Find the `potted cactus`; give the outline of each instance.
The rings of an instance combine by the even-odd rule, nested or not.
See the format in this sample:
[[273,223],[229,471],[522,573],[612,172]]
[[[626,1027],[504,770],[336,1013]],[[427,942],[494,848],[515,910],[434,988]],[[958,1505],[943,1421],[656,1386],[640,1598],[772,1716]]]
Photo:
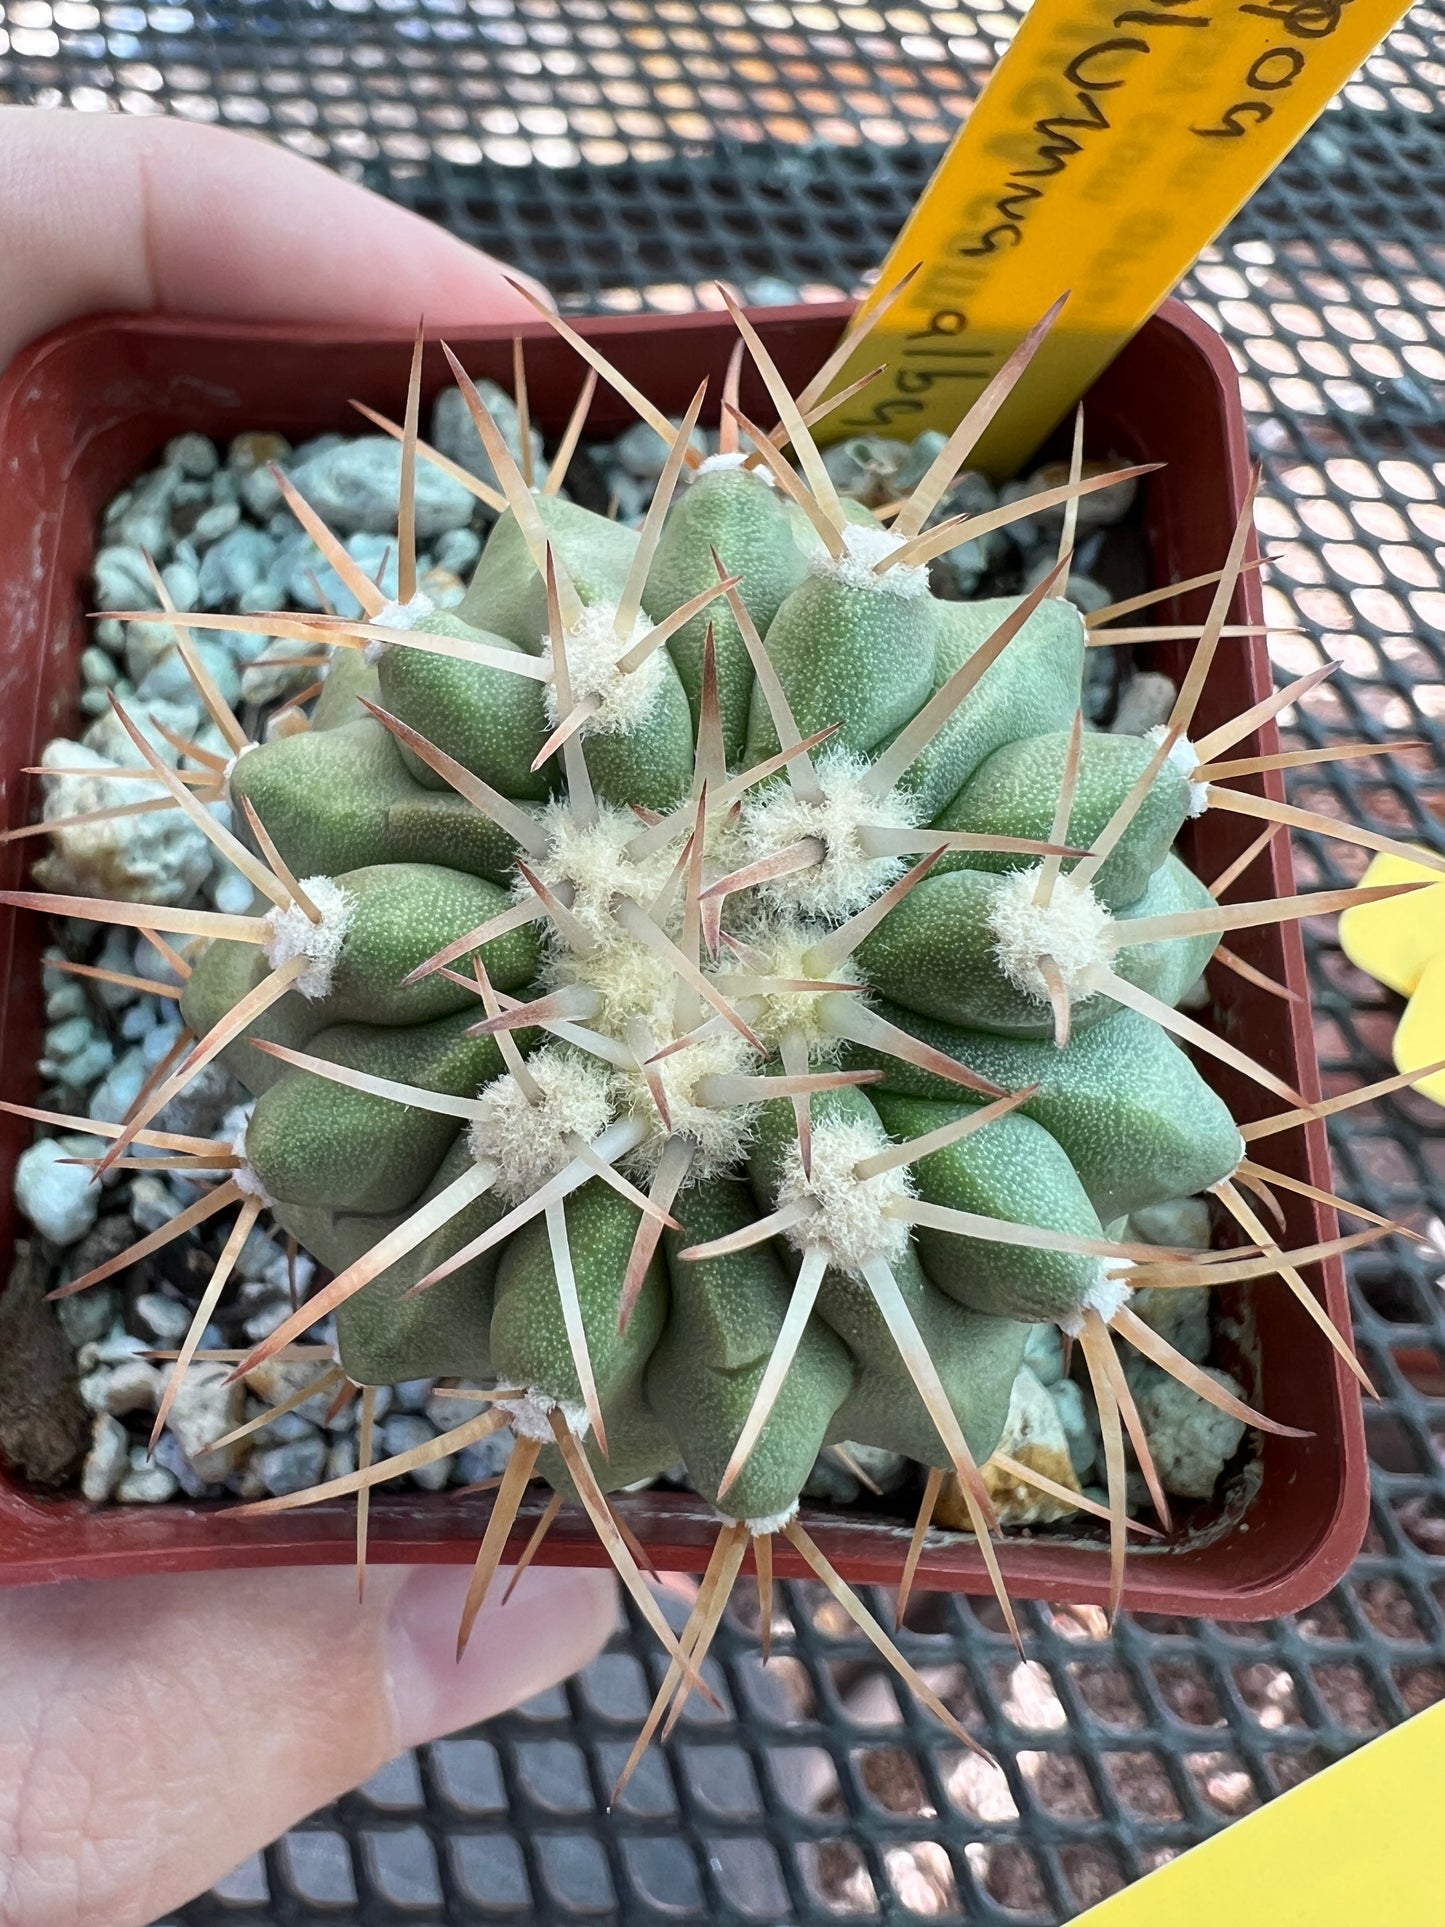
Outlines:
[[[338,1502],[355,1500],[363,1563],[375,1486],[505,1428],[515,1441],[487,1513],[462,1639],[525,1512],[527,1557],[574,1552],[585,1519],[672,1657],[648,1732],[691,1686],[739,1570],[811,1569],[965,1741],[848,1581],[945,1576],[926,1549],[940,1487],[954,1479],[979,1562],[1013,1626],[986,1470],[1049,1490],[1049,1479],[997,1450],[1030,1328],[1052,1322],[1081,1348],[1100,1414],[1109,1500],[1055,1494],[1107,1520],[1110,1552],[1045,1553],[1022,1589],[1124,1596],[1126,1438],[1168,1524],[1118,1342],[1285,1447],[1301,1447],[1322,1407],[1292,1382],[1273,1416],[1242,1402],[1129,1308],[1135,1290],[1282,1281],[1335,1347],[1324,1407],[1351,1491],[1329,1551],[1337,1562],[1358,1519],[1359,1454],[1337,1280],[1327,1311],[1300,1274],[1385,1228],[1334,1236],[1290,928],[1382,892],[1293,893],[1275,829],[1290,822],[1267,729],[1294,692],[1267,693],[1248,582],[1252,489],[1212,491],[1234,530],[1205,568],[1090,621],[1205,592],[1207,615],[1151,631],[1180,662],[1172,713],[1145,739],[1085,732],[1080,688],[1091,629],[1065,594],[1077,504],[1156,465],[1083,472],[1081,435],[1056,488],[982,517],[936,511],[1049,321],[1042,322],[906,493],[880,515],[840,496],[818,448],[843,350],[799,381],[730,301],[737,348],[705,317],[707,360],[727,352],[716,455],[693,449],[706,381],[672,422],[688,331],[666,337],[675,367],[661,407],[616,347],[549,320],[545,393],[577,393],[574,351],[591,370],[547,480],[523,472],[466,369],[469,351],[445,353],[487,455],[496,520],[460,608],[437,609],[416,580],[416,486],[425,364],[417,339],[402,422],[396,593],[379,590],[284,474],[276,485],[361,609],[360,617],[127,610],[127,621],[166,625],[227,750],[163,758],[135,717],[116,707],[157,807],[184,811],[255,888],[245,913],[9,889],[5,905],[151,932],[178,965],[187,1042],[115,1128],[101,1171],[141,1152],[215,1182],[190,1212],[65,1286],[83,1292],[190,1225],[233,1216],[170,1378],[157,1435],[252,1226],[266,1212],[330,1274],[234,1371],[295,1355],[319,1320],[336,1318],[325,1384],[361,1387],[360,1466],[313,1489],[226,1512],[179,1555],[333,1556]],[[840,1563],[798,1514],[802,1483],[830,1440],[888,1447],[930,1469],[915,1527]],[[324,685],[294,728],[256,744],[218,689],[194,638],[244,624],[328,655]],[[650,509],[636,530],[579,506],[559,488],[600,379],[667,449]],[[929,565],[1014,516],[1064,509],[1058,565],[1026,594],[989,603],[937,599]],[[1232,932],[1267,931],[1289,978],[1258,1038],[1178,1008]],[[435,1375],[463,1381],[455,1426],[425,1446],[372,1463],[374,1387]],[[221,1055],[256,1100],[242,1134],[217,1142],[175,1138],[155,1121],[191,1078]],[[1130,1221],[1160,1201],[1211,1192],[1238,1230],[1233,1248],[1202,1253],[1155,1243]],[[638,1570],[649,1554],[706,1568],[694,1616],[679,1639]],[[681,1539],[615,1498],[681,1462],[694,1493]],[[1248,1139],[1308,1126],[1310,1158],[1257,1162]],[[1207,852],[1203,812],[1226,824],[1207,883],[1175,850],[1182,835]],[[1157,323],[1160,370],[1201,353],[1197,330]],[[1270,1010],[1270,973],[1226,949],[1233,981]],[[1244,875],[1266,879],[1252,899],[1218,901]],[[743,355],[759,400],[741,409]]]

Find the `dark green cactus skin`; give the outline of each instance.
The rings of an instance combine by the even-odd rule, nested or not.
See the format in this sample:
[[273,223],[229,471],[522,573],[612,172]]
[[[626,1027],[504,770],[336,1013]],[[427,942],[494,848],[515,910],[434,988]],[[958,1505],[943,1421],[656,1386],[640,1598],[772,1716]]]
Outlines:
[[[687,1244],[719,1237],[751,1221],[756,1209],[746,1186],[726,1179],[691,1187],[679,1204],[683,1233],[667,1233],[672,1308],[665,1334],[648,1369],[649,1401],[679,1445],[691,1481],[701,1493],[715,1493],[767,1366],[788,1300],[791,1278],[771,1244],[726,1257],[687,1262],[678,1255]],[[810,1323],[767,1428],[728,1495],[728,1505],[744,1518],[768,1517],[787,1510],[806,1479],[851,1388],[854,1373],[849,1352],[821,1319]]]
[[[989,666],[962,705],[900,780],[902,788],[917,796],[926,820],[944,822],[940,814],[960,793],[986,759],[1003,746],[1070,729],[1080,703],[1086,633],[1082,618],[1072,604],[1053,599],[1043,602],[1000,660]],[[939,602],[931,695],[944,687],[987,640],[1015,605],[1007,598],[990,598],[971,603]]]
[[[461,1117],[353,1089],[255,1050],[259,1038],[455,1101],[499,1090],[509,1076],[496,1042],[468,1034],[481,1014],[475,996],[440,972],[403,984],[435,951],[508,907],[518,846],[362,706],[371,700],[537,819],[569,805],[560,756],[532,768],[551,729],[541,682],[397,644],[374,667],[342,654],[308,731],[243,755],[232,776],[298,878],[334,878],[351,910],[325,994],[289,993],[228,1048],[227,1060],[257,1098],[245,1152],[282,1225],[338,1273],[474,1168],[478,1154]],[[1035,858],[951,853],[876,926],[840,974],[865,981],[876,1013],[1007,1091],[1039,1086],[1023,1108],[918,1161],[901,1184],[928,1203],[1086,1238],[1140,1206],[1204,1189],[1234,1171],[1241,1145],[1229,1113],[1160,1025],[1081,985],[1066,1047],[1054,1044],[1051,1008],[1005,972],[990,918]],[[594,1176],[563,1205],[580,1311],[608,1440],[584,1445],[604,1491],[678,1465],[713,1500],[782,1328],[806,1235],[780,1235],[731,1254],[692,1260],[684,1252],[740,1230],[787,1198],[798,1151],[794,1106],[782,1098],[739,1115],[736,1157],[685,1179],[623,1331],[618,1320],[639,1209]],[[717,581],[712,550],[734,572],[803,733],[843,725],[829,749],[876,756],[989,636],[1012,604],[963,605],[860,589],[824,566],[816,534],[759,475],[723,465],[702,473],[672,506],[643,594],[654,622]],[[341,1362],[362,1383],[466,1374],[576,1409],[583,1399],[546,1222],[540,1215],[414,1298],[406,1291],[518,1204],[492,1189],[338,1308]],[[1046,600],[898,783],[906,820],[991,835],[1048,839],[1080,694],[1085,632],[1076,609]],[[860,1439],[944,1467],[950,1460],[860,1267],[835,1256],[776,1406],[721,1508],[749,1521],[786,1515],[825,1442]],[[1031,1322],[1074,1317],[1099,1278],[1100,1260],[923,1228],[902,1232],[888,1262],[977,1460],[996,1449]],[[691,793],[706,627],[713,625],[726,759],[742,769],[777,750],[777,731],[732,614],[721,600],[669,640],[644,721],[580,736],[594,790],[605,806],[665,813]],[[977,1109],[987,1098],[870,1047],[817,1048],[813,1065],[883,1072],[879,1083],[812,1096],[817,1155],[845,1128],[901,1145]],[[1190,807],[1189,783],[1168,763],[1096,880],[1096,898],[1121,924],[1212,902],[1171,849]],[[496,523],[460,612],[419,623],[429,633],[537,656],[548,646],[545,585],[510,513]],[[555,496],[537,506],[584,609],[616,604],[638,537]],[[1086,734],[1067,839],[1085,849],[1137,782],[1152,744]],[[216,941],[195,969],[182,998],[186,1020],[202,1034],[269,972],[261,950]],[[1201,974],[1212,938],[1124,944],[1108,960],[1119,976],[1172,1006]],[[489,942],[481,954],[495,988],[527,1001],[552,985],[561,939],[538,921]],[[816,941],[825,927],[753,890],[729,899],[728,928]],[[515,1041],[581,1064],[581,1050],[534,1030]],[[721,828],[706,860],[714,877],[739,864]],[[614,1117],[638,1115],[635,1086],[616,1087]],[[539,1468],[570,1493],[560,1456],[548,1446]],[[587,984],[589,963],[579,952],[563,975]],[[650,1167],[623,1161],[644,1188]]]
[[514,841],[452,792],[428,788],[410,773],[396,738],[380,723],[360,712],[357,719],[328,730],[313,730],[314,743],[303,760],[289,745],[292,739],[258,747],[240,760],[232,778],[233,796],[248,798],[280,847],[303,874],[337,876],[365,865],[431,861],[500,883],[508,875],[517,852]]
[[[532,771],[528,749],[546,736],[542,684],[481,665],[474,665],[413,649],[389,649],[378,666],[380,701],[446,754],[517,801],[545,801],[552,788],[552,770]],[[518,646],[503,636],[473,630],[456,616],[441,614],[421,619],[417,631],[475,639],[505,651]],[[408,770],[423,788],[450,793],[442,777],[406,746],[399,751]]]
[[[1038,1120],[1064,1149],[1101,1221],[1107,1223],[1147,1205],[1205,1190],[1236,1165],[1241,1154],[1238,1130],[1225,1106],[1184,1053],[1159,1026],[1127,1009],[1079,1034],[1063,1052],[1050,1041],[999,1037],[942,1024],[898,1008],[879,1005],[880,1014],[968,1069],[1012,1092],[1037,1083],[1039,1092],[1020,1107],[1020,1114]],[[859,1046],[849,1046],[843,1060],[855,1068],[882,1070],[878,1092],[958,1102],[959,1087],[935,1074]]]
[[[338,1326],[341,1362],[356,1383],[389,1385],[409,1378],[455,1375],[484,1380],[492,1373],[490,1334],[494,1281],[500,1254],[495,1249],[466,1265],[416,1298],[405,1296],[417,1281],[499,1220],[504,1208],[491,1194],[484,1194],[450,1223],[384,1271],[348,1304]],[[273,1212],[278,1221],[324,1264],[338,1273],[368,1252],[408,1217],[409,1210],[377,1216],[277,1203]],[[465,1173],[473,1160],[463,1138],[449,1149],[416,1202],[428,1201]]]
[[[816,550],[818,540],[801,516],[780,515],[771,481],[756,471],[724,467],[701,474],[675,504],[652,562],[644,595],[644,608],[654,621],[661,620],[717,580],[712,550],[727,569],[744,577],[739,590],[760,633],[766,634],[784,599],[806,579],[808,556]],[[747,732],[753,677],[749,654],[731,610],[723,602],[698,615],[675,634],[668,645],[685,688],[695,729],[699,718],[702,691],[704,641],[709,622],[713,628],[725,752],[731,764],[740,761]]]
[[[340,1210],[398,1211],[419,1196],[457,1135],[457,1120],[324,1081],[295,1068],[284,1066],[247,1135],[248,1156],[267,1171],[271,1194],[283,1203]],[[316,1057],[460,1098],[503,1072],[501,1053],[492,1039],[468,1036],[473,1014],[465,1010],[409,1028],[339,1023],[312,1036],[307,1047]]]
[[[505,512],[494,526],[457,617],[475,630],[499,634],[530,653],[539,653],[547,625],[545,581],[534,565],[516,520]],[[635,531],[594,514],[558,496],[534,498],[547,535],[585,605],[617,599],[638,541]]]
[[[932,690],[941,606],[930,597],[911,600],[886,594],[859,594],[827,576],[810,576],[784,602],[767,633],[767,644],[800,730],[805,735],[841,722],[837,746],[862,754],[875,749],[897,732],[922,707]],[[761,692],[754,688],[745,760],[755,764],[778,750],[777,734]]]
[[[580,1300],[598,1392],[605,1408],[624,1409],[641,1397],[643,1375],[666,1318],[667,1292],[662,1261],[653,1259],[625,1334],[618,1331],[621,1291],[636,1227],[636,1209],[599,1180],[592,1180],[565,1203]],[[547,1398],[577,1406],[582,1395],[563,1325],[546,1227],[534,1219],[513,1235],[498,1266],[491,1329],[493,1364],[505,1383],[526,1385]]]
[[[1067,729],[1008,743],[989,756],[937,817],[939,827],[1043,839],[1051,834],[1053,805],[1059,793],[1068,747]],[[1183,775],[1167,761],[1155,778],[1136,816],[1100,869],[1092,887],[1099,900],[1115,911],[1138,901],[1170,849],[1188,814],[1189,786]],[[1087,735],[1083,738],[1078,781],[1064,842],[1087,849],[1148,767],[1155,745],[1129,736]],[[1029,860],[1016,855],[965,852],[944,857],[940,867],[1002,872],[1024,866]],[[1065,859],[1065,873],[1075,867],[1075,859]]]
[[[921,1159],[914,1169],[919,1195],[929,1202],[986,1216],[1092,1237],[1104,1235],[1098,1217],[1067,1154],[1040,1123],[1020,1112]],[[936,1287],[972,1310],[1045,1321],[1068,1313],[1089,1290],[1091,1260],[1072,1254],[983,1245],[980,1241],[921,1226],[915,1235],[922,1269]],[[970,1106],[885,1096],[874,1101],[890,1135],[899,1140],[920,1137],[966,1113]]]
[[693,730],[687,695],[666,646],[662,654],[664,674],[656,711],[646,730],[631,734],[597,734],[588,740],[588,760],[592,781],[599,795],[621,808],[636,806],[666,814],[684,798],[693,774]]
[[[336,879],[354,900],[355,910],[328,995],[310,1002],[311,1033],[327,1024],[348,1022],[411,1026],[470,1008],[468,991],[435,973],[410,989],[402,981],[441,944],[465,933],[508,908],[508,893],[484,879],[435,865],[394,863],[341,872]],[[497,987],[509,991],[529,984],[537,968],[539,948],[535,930],[527,926],[489,942],[481,954]],[[236,1001],[212,995],[213,974],[222,975],[225,945],[210,948],[187,984],[185,1003],[188,1019],[202,1020]]]
[[[998,1445],[1007,1414],[1009,1394],[1022,1361],[1029,1327],[1018,1319],[978,1314],[955,1302],[931,1283],[916,1253],[909,1252],[897,1267],[898,1282],[976,1460],[986,1462]],[[898,1452],[924,1465],[947,1466],[948,1454],[869,1292],[856,1282],[833,1273],[820,1296],[820,1311],[859,1361],[850,1396],[836,1415],[830,1436],[835,1440],[862,1440]]]

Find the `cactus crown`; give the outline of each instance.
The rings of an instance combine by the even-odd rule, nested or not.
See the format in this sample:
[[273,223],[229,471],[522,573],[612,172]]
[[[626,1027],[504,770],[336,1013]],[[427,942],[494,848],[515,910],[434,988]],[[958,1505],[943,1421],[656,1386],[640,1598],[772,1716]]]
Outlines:
[[[1224,906],[1171,852],[1178,830],[1206,803],[1288,821],[1277,805],[1227,789],[1210,768],[1260,721],[1259,709],[1193,746],[1187,733],[1245,554],[1247,502],[1172,716],[1155,741],[1082,732],[1079,691],[1091,627],[1061,594],[1073,528],[1067,514],[1059,565],[1029,595],[994,604],[936,600],[928,565],[996,525],[1142,472],[1071,480],[992,516],[936,520],[939,506],[1042,326],[886,522],[839,497],[810,433],[841,358],[795,399],[745,316],[733,311],[780,421],[769,434],[738,414],[733,358],[716,457],[690,447],[703,389],[678,430],[560,321],[594,369],[564,444],[574,446],[597,373],[620,389],[668,444],[656,497],[639,532],[590,513],[521,470],[459,362],[451,363],[499,482],[498,517],[460,610],[440,613],[415,586],[420,340],[404,419],[398,596],[387,601],[282,475],[278,485],[362,607],[362,617],[187,617],[161,607],[230,753],[177,773],[122,716],[164,804],[186,810],[257,889],[250,916],[12,893],[9,900],[192,940],[182,1009],[195,1041],[117,1130],[106,1163],[159,1140],[152,1121],[198,1068],[222,1051],[257,1101],[237,1144],[166,1146],[223,1178],[198,1215],[238,1206],[240,1217],[182,1355],[183,1371],[246,1231],[265,1208],[335,1275],[237,1369],[274,1356],[334,1311],[343,1371],[363,1387],[436,1374],[493,1384],[481,1411],[423,1450],[434,1458],[508,1425],[517,1439],[478,1561],[470,1625],[533,1475],[584,1505],[675,1662],[648,1731],[695,1672],[748,1546],[766,1578],[772,1534],[785,1534],[854,1615],[867,1616],[797,1520],[798,1491],[826,1442],[873,1441],[957,1476],[987,1556],[994,1517],[979,1467],[994,1454],[1031,1324],[1052,1320],[1082,1343],[1105,1429],[1116,1590],[1123,1566],[1123,1429],[1148,1472],[1148,1451],[1113,1349],[1113,1334],[1252,1424],[1269,1427],[1129,1312],[1131,1286],[1281,1275],[1312,1304],[1295,1268],[1244,1196],[1266,1181],[1181,1042],[1246,1071],[1300,1118],[1298,1093],[1176,1008],[1230,929],[1337,907],[1356,892]],[[694,1624],[679,1644],[652,1604],[606,1495],[680,1461],[723,1521]],[[303,727],[253,746],[209,679],[186,631],[205,625],[257,628],[336,649],[323,695]],[[1194,1256],[1129,1237],[1130,1212],[1211,1189],[1244,1228],[1243,1252]],[[358,1492],[409,1469],[410,1453],[269,1506]],[[911,1580],[939,1486],[932,1477],[903,1576]],[[938,1706],[870,1618],[870,1634]]]

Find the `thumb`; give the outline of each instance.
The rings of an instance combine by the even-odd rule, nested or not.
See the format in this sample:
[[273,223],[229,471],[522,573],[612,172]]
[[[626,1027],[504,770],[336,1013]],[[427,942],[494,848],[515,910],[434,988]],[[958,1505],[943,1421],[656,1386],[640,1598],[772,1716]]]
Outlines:
[[423,311],[432,327],[529,320],[533,310],[507,284],[497,263],[425,220],[269,141],[230,130],[172,119],[6,107],[0,118],[0,367],[25,343],[72,316],[117,309],[277,321],[356,323],[412,329]]
[[193,1896],[297,1820],[361,1781],[396,1752],[488,1717],[564,1678],[596,1655],[617,1621],[610,1574],[529,1568],[505,1610],[495,1586],[461,1663],[454,1654],[468,1572],[456,1568],[371,1568],[365,1604],[357,1605],[354,1574],[344,1568],[217,1573],[40,1588],[0,1596],[0,1922],[6,1927],[143,1927]]

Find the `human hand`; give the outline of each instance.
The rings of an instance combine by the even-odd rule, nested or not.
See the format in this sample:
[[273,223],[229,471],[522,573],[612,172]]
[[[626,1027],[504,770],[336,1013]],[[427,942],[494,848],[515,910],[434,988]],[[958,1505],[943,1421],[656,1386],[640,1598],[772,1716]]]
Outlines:
[[140,118],[11,107],[0,112],[0,367],[31,340],[69,319],[105,310],[156,311],[247,320],[360,322],[411,330],[422,313],[434,327],[534,318],[495,261],[421,218],[262,138],[168,118]]
[[493,1715],[564,1678],[593,1657],[615,1625],[615,1586],[610,1574],[529,1567],[505,1608],[494,1586],[460,1664],[454,1653],[467,1569],[371,1567],[360,1607],[353,1571],[341,1568],[212,1573],[38,1587],[0,1595],[0,1921],[7,1927],[143,1927],[195,1895],[302,1817],[360,1782],[397,1752]]
[[[205,1574],[47,1587],[0,1595],[0,1922],[6,1927],[141,1927],[193,1896],[302,1816],[354,1785],[396,1752],[489,1716],[561,1679],[596,1654],[616,1620],[611,1575],[529,1570],[505,1611],[489,1599],[462,1664],[454,1658],[466,1573],[372,1567],[362,1607],[350,1572],[318,1569]],[[0,367],[27,342],[71,317],[109,309],[413,327],[420,312],[438,326],[526,318],[530,312],[494,262],[420,219],[271,144],[241,135],[164,119],[131,119],[0,108]]]

